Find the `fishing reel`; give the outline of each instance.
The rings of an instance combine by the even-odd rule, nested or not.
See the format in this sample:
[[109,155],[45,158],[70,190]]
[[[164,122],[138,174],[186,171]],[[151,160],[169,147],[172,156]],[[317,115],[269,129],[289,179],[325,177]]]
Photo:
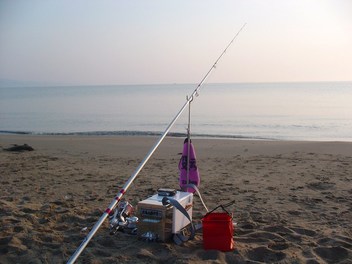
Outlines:
[[134,211],[134,209],[132,205],[126,201],[122,201],[114,211],[109,217],[109,224],[110,234],[113,235],[117,233],[117,231],[127,232],[128,233],[133,234],[137,234],[137,227],[138,217],[132,215]]

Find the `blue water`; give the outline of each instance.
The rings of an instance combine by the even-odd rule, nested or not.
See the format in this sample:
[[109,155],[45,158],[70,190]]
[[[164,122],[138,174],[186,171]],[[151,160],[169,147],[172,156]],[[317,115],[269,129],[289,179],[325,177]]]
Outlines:
[[[205,84],[191,105],[192,111],[192,134],[200,136],[289,140],[342,141],[352,141],[352,82],[321,82],[317,83],[247,83],[225,84]],[[190,84],[172,84],[168,85],[129,85],[107,86],[51,87],[0,87],[0,132],[7,132],[43,134],[68,134],[72,133],[91,134],[157,134],[163,132],[169,123],[186,101],[186,96],[191,94],[197,86]],[[188,114],[186,110],[172,129],[171,133],[186,133]]]

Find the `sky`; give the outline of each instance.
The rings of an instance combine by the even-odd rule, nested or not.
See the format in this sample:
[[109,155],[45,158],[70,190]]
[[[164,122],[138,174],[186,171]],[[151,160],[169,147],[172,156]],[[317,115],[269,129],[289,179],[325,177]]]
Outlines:
[[328,81],[352,81],[352,0],[179,0],[175,1],[159,0],[121,0],[107,1],[77,0],[73,1],[65,0],[0,0],[0,79],[39,84],[66,85],[150,84],[165,83],[198,83],[203,77],[243,24],[248,23],[218,64],[207,81],[213,83],[246,82],[295,82]]

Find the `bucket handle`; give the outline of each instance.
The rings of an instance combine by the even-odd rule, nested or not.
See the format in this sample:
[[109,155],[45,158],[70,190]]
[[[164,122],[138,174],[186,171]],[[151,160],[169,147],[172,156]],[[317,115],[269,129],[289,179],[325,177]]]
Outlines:
[[223,208],[221,209],[226,212],[229,216],[230,214],[225,208],[235,203],[235,200],[232,201],[226,204],[221,204],[216,207],[212,210],[207,213],[203,218],[210,214],[219,208]]

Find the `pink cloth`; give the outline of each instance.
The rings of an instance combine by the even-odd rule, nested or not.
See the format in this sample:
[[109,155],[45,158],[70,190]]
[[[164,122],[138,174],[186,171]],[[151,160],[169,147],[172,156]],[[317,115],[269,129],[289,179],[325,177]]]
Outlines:
[[[189,174],[189,183],[194,185],[198,187],[200,183],[200,177],[198,169],[196,163],[196,156],[194,147],[191,141],[190,146],[190,156],[189,167],[190,165]],[[182,155],[178,166],[180,171],[180,175],[179,182],[181,189],[184,189],[184,186],[187,185],[187,167],[188,145],[188,140],[186,139],[184,143]],[[192,188],[187,188],[186,192],[190,192],[194,193],[196,191]]]

